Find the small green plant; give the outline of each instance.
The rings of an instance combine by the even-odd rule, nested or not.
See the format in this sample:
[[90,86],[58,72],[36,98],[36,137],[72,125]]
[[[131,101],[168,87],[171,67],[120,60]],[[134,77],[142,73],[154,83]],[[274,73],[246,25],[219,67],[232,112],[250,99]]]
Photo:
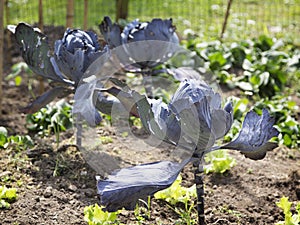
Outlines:
[[141,206],[140,208],[138,204],[137,204],[134,210],[134,215],[136,219],[137,220],[139,225],[143,223],[145,219],[141,214]]
[[182,179],[181,175],[179,175],[174,183],[168,188],[164,190],[158,192],[153,196],[157,199],[160,199],[165,201],[171,204],[172,205],[174,205],[180,202],[183,203],[188,203],[193,200],[192,199],[192,198],[196,198],[196,186],[194,185],[188,188],[184,187],[181,185]]
[[[181,185],[182,179],[181,175],[179,175],[174,183],[168,188],[164,190],[158,192],[153,195],[157,199],[163,200],[167,202],[171,205],[172,205],[171,209],[175,211],[185,222],[187,225],[196,224],[196,220],[192,218],[192,211],[195,210],[194,205],[194,200],[197,196],[196,191],[196,186],[195,184],[192,186],[188,188],[184,187]],[[175,206],[179,203],[183,203],[184,205],[184,209]]]
[[23,150],[34,146],[34,144],[30,136],[28,135],[23,136],[19,135],[13,135],[9,136],[6,128],[4,127],[0,127],[0,148],[4,148],[5,149],[9,147],[13,147],[17,150]]
[[99,206],[97,204],[93,205],[87,206],[84,208],[84,218],[88,225],[103,225],[116,224],[117,222],[117,217],[119,213],[119,211],[115,212],[111,212],[103,211],[103,207]]
[[296,213],[293,215],[291,211],[292,202],[289,202],[288,197],[282,197],[279,202],[276,202],[276,205],[283,210],[284,215],[285,219],[284,221],[277,222],[276,225],[299,225],[300,223],[300,201],[296,206]]
[[140,207],[139,203],[137,203],[134,212],[135,217],[138,221],[138,224],[142,224],[146,217],[149,220],[151,217],[151,198],[149,195],[146,203],[146,201],[140,199],[139,201],[144,205],[147,207]]
[[[11,67],[11,73],[6,76],[5,79],[6,80],[14,80],[16,86],[20,86],[22,82],[23,78],[22,79],[22,74],[23,72],[29,75],[29,78],[31,78],[33,77],[33,73],[31,69],[29,69],[28,65],[24,62],[20,62],[15,64]],[[33,79],[28,79],[30,80],[28,83],[28,88],[31,92],[32,88]]]
[[210,164],[207,165],[204,165],[204,171],[206,174],[211,173],[217,173],[222,174],[229,170],[236,165],[236,161],[233,157],[229,156],[228,152],[225,150],[218,150],[216,151],[211,152],[205,155],[205,161]]
[[55,177],[60,176],[64,173],[63,172],[67,170],[68,168],[67,162],[63,155],[64,154],[58,154],[56,158],[55,165],[53,173],[54,178]]
[[106,144],[113,143],[113,141],[112,137],[108,136],[102,136],[100,137],[101,143],[105,145]]
[[28,114],[26,118],[27,128],[31,131],[38,133],[41,136],[47,136],[53,133],[56,135],[56,140],[58,144],[59,140],[59,136],[60,132],[65,131],[72,127],[72,106],[66,102],[62,99],[53,105],[48,105],[37,112],[33,114]]
[[3,208],[7,209],[10,208],[10,203],[14,202],[16,200],[17,196],[17,189],[15,188],[8,188],[4,186],[0,186],[0,209]]

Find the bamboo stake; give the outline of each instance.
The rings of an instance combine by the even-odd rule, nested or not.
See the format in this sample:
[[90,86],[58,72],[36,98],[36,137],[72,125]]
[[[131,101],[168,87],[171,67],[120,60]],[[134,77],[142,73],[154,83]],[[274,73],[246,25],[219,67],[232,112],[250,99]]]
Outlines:
[[4,37],[4,1],[6,0],[0,0],[0,117],[2,114],[2,100],[3,92],[2,88],[3,74],[3,55]]
[[66,27],[70,27],[69,28],[73,27],[74,13],[74,0],[68,0],[67,3],[67,10],[66,23]]
[[221,33],[220,38],[221,39],[222,39],[225,32],[228,20],[230,14],[230,10],[232,3],[233,0],[228,0],[227,8],[223,24]]
[[84,20],[83,29],[86,30],[87,30],[88,22],[88,0],[84,0]]

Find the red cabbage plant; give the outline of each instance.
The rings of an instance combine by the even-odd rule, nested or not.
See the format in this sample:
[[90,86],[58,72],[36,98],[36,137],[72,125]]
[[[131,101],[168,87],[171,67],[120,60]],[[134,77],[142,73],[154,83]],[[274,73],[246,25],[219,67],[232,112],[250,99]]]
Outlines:
[[[29,113],[34,113],[58,97],[61,98],[65,97],[70,94],[75,92],[79,82],[82,78],[88,67],[97,59],[101,57],[102,61],[97,61],[102,65],[109,56],[109,49],[107,45],[101,46],[98,42],[98,37],[94,32],[68,28],[65,32],[63,38],[55,41],[54,52],[50,52],[50,47],[48,43],[48,37],[37,29],[25,23],[20,23],[16,26],[9,26],[9,28],[14,34],[17,43],[20,47],[22,57],[32,71],[41,76],[49,80],[52,88],[37,98],[22,110],[22,112]],[[105,102],[97,109],[108,114],[110,110],[105,98],[99,95],[97,100]],[[98,124],[102,118],[95,108],[92,112],[94,115]]]
[[198,205],[197,205],[199,224],[205,224],[204,215],[204,198],[203,183],[201,175],[203,171],[202,161],[203,157],[206,153],[220,149],[230,149],[239,151],[248,158],[255,160],[263,159],[267,152],[275,148],[278,144],[268,141],[273,137],[278,135],[278,131],[273,127],[274,119],[270,117],[268,111],[264,109],[261,117],[253,111],[248,112],[245,117],[241,130],[236,139],[224,145],[219,146],[215,146],[216,140],[223,138],[226,133],[230,130],[233,120],[233,110],[231,102],[221,109],[221,98],[219,94],[214,92],[204,81],[189,79],[182,82],[169,103],[167,104],[159,100],[151,99],[134,91],[123,87],[122,91],[126,91],[133,99],[143,125],[146,130],[157,139],[161,140],[171,146],[174,146],[187,152],[183,157],[181,163],[165,160],[143,164],[114,171],[105,179],[99,179],[97,186],[101,204],[109,211],[114,211],[123,208],[132,210],[139,199],[144,199],[148,196],[168,187],[173,183],[180,172],[191,161],[196,168],[195,173],[195,182],[197,186]]
[[[143,74],[143,82],[146,92],[149,97],[153,97],[151,80],[151,76],[161,73],[168,73],[171,71],[164,69],[156,69],[157,66],[165,62],[173,56],[178,48],[179,43],[179,39],[176,33],[176,28],[172,23],[172,19],[163,20],[158,18],[153,19],[151,22],[141,22],[137,19],[127,24],[122,31],[118,24],[112,22],[110,18],[106,16],[99,26],[101,33],[111,49],[118,47],[118,54],[117,56],[126,71]],[[129,44],[134,42],[134,47]]]
[[[101,204],[109,211],[115,211],[122,208],[133,209],[137,201],[168,187],[173,183],[180,172],[191,161],[195,167],[195,182],[197,186],[198,203],[197,207],[200,224],[205,224],[204,215],[203,181],[201,176],[203,169],[202,165],[203,157],[206,153],[219,149],[230,149],[239,151],[250,159],[256,160],[264,158],[266,152],[275,148],[276,144],[268,141],[273,137],[278,135],[278,131],[273,127],[274,120],[265,109],[260,117],[253,111],[248,112],[243,123],[242,129],[236,139],[229,143],[220,146],[214,145],[216,141],[223,138],[230,129],[233,121],[233,111],[231,103],[221,107],[221,96],[191,70],[187,69],[181,70],[176,68],[169,71],[181,82],[170,101],[166,103],[159,99],[152,98],[151,84],[147,91],[147,82],[144,83],[148,95],[142,95],[121,81],[115,72],[122,69],[126,71],[133,70],[141,73],[145,79],[156,73],[154,68],[172,58],[180,51],[178,38],[171,20],[154,19],[150,22],[141,23],[136,20],[126,26],[123,31],[106,16],[100,26],[101,31],[109,45],[103,46],[98,45],[96,34],[75,29],[67,29],[62,39],[55,42],[54,53],[51,52],[45,35],[25,23],[21,23],[11,29],[14,33],[21,50],[24,60],[34,72],[50,80],[54,87],[45,93],[23,110],[28,113],[36,111],[58,97],[62,97],[75,92],[75,101],[72,113],[81,121],[85,119],[90,127],[96,127],[101,119],[100,111],[113,117],[123,112],[139,117],[144,128],[152,139],[152,142],[163,143],[178,150],[180,154],[179,160],[172,160],[164,159],[116,170],[109,174],[107,178],[97,180],[97,187]],[[93,141],[93,146],[97,145],[96,139],[80,133],[77,137]],[[96,164],[108,165],[102,153],[100,158],[95,158]],[[104,93],[111,94],[114,98],[110,100],[104,97]],[[85,146],[78,146],[86,152]],[[105,86],[108,80],[112,84]]]

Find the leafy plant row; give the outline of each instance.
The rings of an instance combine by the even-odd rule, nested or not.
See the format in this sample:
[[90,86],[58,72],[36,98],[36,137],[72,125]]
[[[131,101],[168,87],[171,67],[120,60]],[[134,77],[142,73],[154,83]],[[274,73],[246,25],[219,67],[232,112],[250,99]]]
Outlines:
[[[169,207],[177,213],[186,224],[196,224],[196,220],[192,217],[195,215],[194,208],[194,202],[196,198],[196,189],[195,185],[188,188],[181,186],[182,177],[179,175],[175,182],[168,188],[164,190],[157,192],[154,196],[155,199],[165,201]],[[121,210],[115,212],[111,212],[103,211],[103,207],[98,206],[98,204],[86,206],[84,210],[84,217],[86,222],[90,225],[118,224],[123,224],[118,221],[118,216],[121,212]],[[284,221],[280,221],[275,224],[278,225],[298,225],[300,222],[300,202],[296,203],[295,208],[295,214],[292,213],[292,202],[290,202],[288,197],[283,196],[276,204],[283,212],[284,216]],[[137,205],[135,211],[135,215],[136,218],[140,223],[143,218],[139,213],[139,206]],[[151,214],[150,203],[150,199],[148,202],[148,218]],[[180,203],[184,205],[184,207],[179,207]]]
[[34,144],[33,141],[29,135],[23,135],[25,136],[19,135],[8,135],[8,132],[6,128],[2,126],[0,126],[0,148],[4,148],[13,147],[17,150],[23,150],[28,148],[33,147]]
[[237,87],[244,91],[249,95],[257,95],[261,97],[271,97],[277,94],[282,94],[282,91],[287,91],[287,87],[296,89],[297,85],[292,85],[300,76],[299,67],[300,69],[300,50],[292,43],[283,41],[282,39],[277,40],[266,36],[262,36],[252,40],[245,40],[228,44],[222,43],[219,41],[207,42],[203,42],[197,39],[184,41],[184,45],[190,50],[194,51],[201,59],[197,66],[201,67],[207,73],[212,72],[217,78],[219,82],[226,85],[231,88]]

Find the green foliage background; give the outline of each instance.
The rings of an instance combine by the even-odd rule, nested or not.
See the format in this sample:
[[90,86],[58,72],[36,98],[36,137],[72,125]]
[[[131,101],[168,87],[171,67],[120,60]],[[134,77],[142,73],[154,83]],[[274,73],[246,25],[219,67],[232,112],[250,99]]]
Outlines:
[[[241,0],[232,2],[231,13],[228,23],[226,39],[234,39],[257,36],[263,34],[281,36],[287,36],[291,38],[297,38],[300,28],[300,0],[267,0],[263,1],[255,0]],[[204,40],[209,39],[214,39],[219,37],[227,6],[227,0],[154,0],[150,1],[142,0],[129,0],[129,11],[128,20],[132,20],[138,18],[143,21],[150,20],[155,17],[168,18],[172,18],[182,36],[187,28],[200,35]],[[23,21],[33,24],[38,21],[38,0],[9,0],[10,17],[7,23],[14,24]],[[116,15],[115,8],[115,1],[97,0],[90,0],[88,3],[88,27],[97,29],[97,26],[104,16],[109,16],[114,20]],[[43,2],[44,23],[48,25],[66,25],[66,0],[48,0]],[[84,0],[74,0],[75,7],[74,18],[74,26],[80,28],[83,26],[84,4]]]

